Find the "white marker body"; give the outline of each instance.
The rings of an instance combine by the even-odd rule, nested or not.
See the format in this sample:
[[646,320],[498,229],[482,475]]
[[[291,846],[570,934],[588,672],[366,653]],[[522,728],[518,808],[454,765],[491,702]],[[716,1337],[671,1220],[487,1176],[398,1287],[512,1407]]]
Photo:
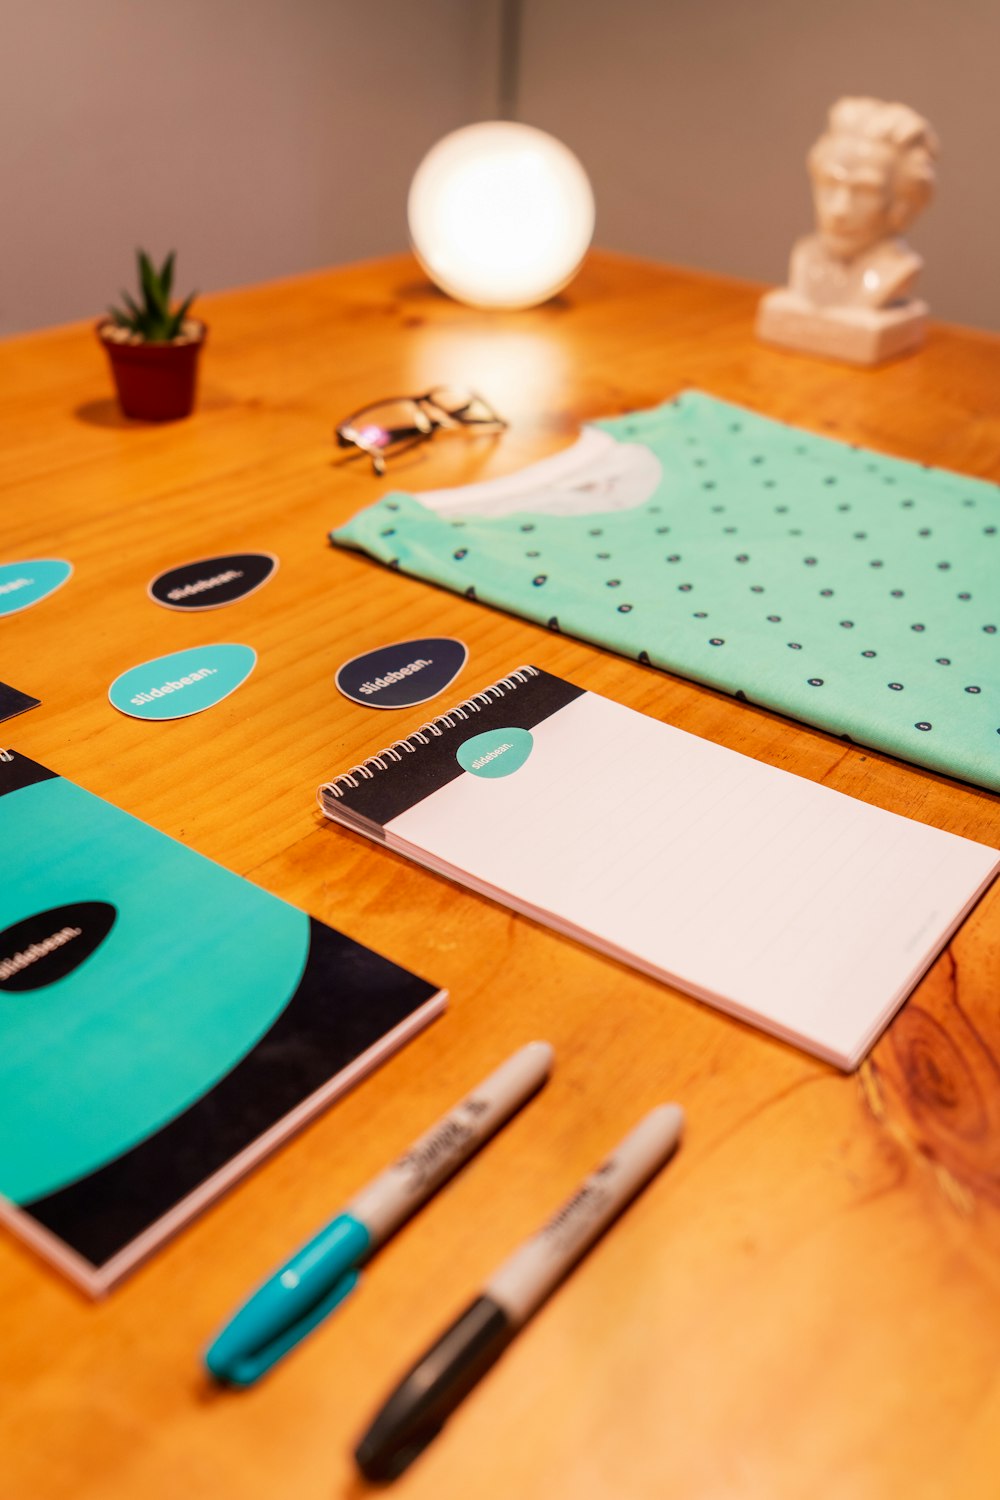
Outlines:
[[550,1044],[536,1040],[517,1051],[455,1107],[432,1126],[403,1155],[365,1186],[342,1210],[362,1222],[372,1235],[372,1249],[385,1240],[542,1085],[550,1072],[555,1053]]
[[483,1295],[495,1301],[507,1314],[513,1327],[520,1327],[638,1191],[663,1166],[678,1145],[685,1118],[681,1107],[668,1103],[651,1111],[536,1235],[525,1243],[497,1270],[483,1289]]

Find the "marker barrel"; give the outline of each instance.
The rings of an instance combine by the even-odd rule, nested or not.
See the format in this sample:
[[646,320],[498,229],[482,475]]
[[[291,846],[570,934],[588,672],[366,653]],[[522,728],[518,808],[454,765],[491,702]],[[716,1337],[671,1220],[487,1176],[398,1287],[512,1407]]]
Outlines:
[[516,1332],[617,1215],[670,1157],[679,1141],[684,1119],[682,1108],[674,1104],[657,1107],[639,1123],[554,1217],[499,1268],[482,1292],[420,1358],[387,1399],[354,1451],[361,1472],[374,1482],[395,1479],[433,1439],[455,1409],[504,1350]]
[[525,1243],[496,1271],[482,1291],[505,1309],[514,1326],[519,1326],[538,1308],[562,1278],[676,1149],[683,1125],[683,1111],[676,1103],[658,1106],[639,1123],[534,1237]]
[[364,1224],[371,1234],[373,1247],[384,1241],[405,1220],[536,1092],[550,1073],[555,1051],[548,1043],[535,1040],[517,1051],[414,1143],[404,1154],[364,1187],[343,1210]]

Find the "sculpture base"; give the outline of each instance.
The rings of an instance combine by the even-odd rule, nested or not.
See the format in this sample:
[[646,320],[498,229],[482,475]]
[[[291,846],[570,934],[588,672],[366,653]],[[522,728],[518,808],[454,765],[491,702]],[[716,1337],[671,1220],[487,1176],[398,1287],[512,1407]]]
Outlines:
[[766,294],[759,303],[756,327],[757,336],[763,341],[799,351],[835,359],[858,365],[874,365],[913,351],[924,343],[928,308],[922,300],[912,300],[898,306],[879,309],[852,307],[817,307],[786,286]]

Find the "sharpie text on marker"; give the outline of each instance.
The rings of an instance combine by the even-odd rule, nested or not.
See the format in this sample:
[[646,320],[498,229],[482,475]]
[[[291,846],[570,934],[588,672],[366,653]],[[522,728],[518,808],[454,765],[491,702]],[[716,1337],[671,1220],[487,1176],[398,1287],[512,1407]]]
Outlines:
[[678,1105],[666,1104],[651,1111],[532,1238],[522,1244],[495,1272],[481,1292],[411,1369],[383,1405],[354,1452],[363,1476],[378,1483],[396,1478],[427,1447],[456,1408],[498,1358],[518,1331],[625,1207],[668,1160],[679,1142],[684,1116]]
[[223,1383],[250,1386],[326,1316],[356,1287],[360,1266],[546,1082],[554,1058],[550,1044],[536,1041],[520,1048],[357,1194],[341,1212],[258,1288],[217,1335],[203,1357],[210,1372]]

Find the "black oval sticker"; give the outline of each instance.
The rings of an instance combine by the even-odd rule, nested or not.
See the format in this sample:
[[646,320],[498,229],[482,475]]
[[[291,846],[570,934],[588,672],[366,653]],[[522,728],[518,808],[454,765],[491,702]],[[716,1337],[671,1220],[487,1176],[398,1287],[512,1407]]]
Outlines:
[[417,705],[437,696],[448,687],[465,665],[468,654],[465,644],[455,638],[424,638],[393,643],[353,658],[340,667],[335,678],[337,689],[351,700],[372,707],[385,709],[402,708]]
[[104,901],[82,901],[50,909],[23,919],[0,933],[0,992],[24,992],[44,987],[70,974],[94,952],[109,934],[117,917],[116,907]]
[[246,553],[211,557],[190,562],[165,571],[152,580],[148,589],[150,597],[167,608],[182,610],[203,610],[217,608],[244,598],[258,589],[269,579],[277,567],[278,559],[270,553]]

